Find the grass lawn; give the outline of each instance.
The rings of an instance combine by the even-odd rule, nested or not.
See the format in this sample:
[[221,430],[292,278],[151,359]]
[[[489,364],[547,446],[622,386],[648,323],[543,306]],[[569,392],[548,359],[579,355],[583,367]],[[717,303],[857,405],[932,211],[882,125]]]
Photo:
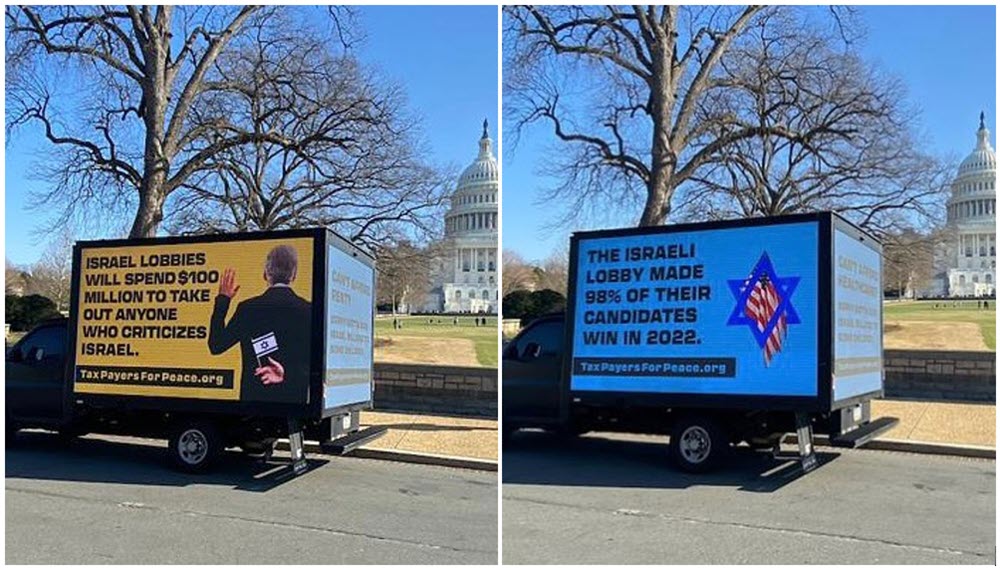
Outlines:
[[[977,301],[919,301],[885,302],[884,307],[884,319],[887,325],[893,322],[899,322],[905,324],[913,321],[942,324],[953,323],[970,323],[978,326],[985,344],[990,350],[996,350],[996,304],[994,300],[989,300],[990,307],[986,309],[977,307]],[[887,327],[887,344],[892,331]]]
[[[476,360],[480,366],[493,367],[498,366],[498,325],[496,317],[486,317],[486,325],[475,326],[475,316],[458,317],[458,325],[454,324],[455,317],[447,316],[412,316],[396,317],[402,325],[400,329],[394,330],[392,317],[381,316],[376,319],[375,330],[377,345],[379,340],[390,340],[389,344],[380,348],[385,354],[399,356],[401,360],[417,363],[422,361],[420,353],[414,354],[407,349],[411,347],[424,351],[427,345],[420,343],[420,339],[433,340],[439,342],[431,350],[448,350],[448,340],[454,340],[456,345],[472,343]],[[433,354],[434,359],[422,360],[426,362],[448,363],[447,354]]]

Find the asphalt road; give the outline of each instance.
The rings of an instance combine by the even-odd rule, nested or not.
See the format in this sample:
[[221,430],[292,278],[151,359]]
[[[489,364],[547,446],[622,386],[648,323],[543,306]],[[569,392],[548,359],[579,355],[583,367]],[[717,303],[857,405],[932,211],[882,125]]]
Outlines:
[[312,470],[296,478],[286,478],[287,468],[281,464],[265,466],[235,454],[212,475],[189,476],[169,471],[164,465],[163,443],[87,438],[62,448],[52,436],[28,432],[6,455],[6,562],[17,564],[137,564],[160,563],[216,564],[347,564],[495,564],[497,559],[497,474],[364,459],[313,456]]
[[624,564],[817,564],[887,563],[904,564],[996,564],[996,469],[994,461],[876,451],[820,449],[821,467],[803,477],[793,463],[774,460],[770,455],[741,450],[725,471],[709,475],[687,475],[672,469],[665,463],[665,444],[656,438],[596,435],[561,444],[544,434],[524,433],[504,449],[502,471],[503,563]]

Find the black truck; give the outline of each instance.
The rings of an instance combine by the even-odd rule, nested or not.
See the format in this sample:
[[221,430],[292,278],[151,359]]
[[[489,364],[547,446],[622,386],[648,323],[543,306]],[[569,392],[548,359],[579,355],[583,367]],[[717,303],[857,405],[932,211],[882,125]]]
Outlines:
[[831,444],[856,448],[896,425],[896,418],[870,418],[870,401],[883,395],[881,249],[879,242],[834,213],[819,213],[768,218],[575,233],[571,238],[567,311],[534,320],[506,345],[502,353],[503,427],[505,442],[522,428],[539,428],[571,434],[599,431],[668,434],[671,458],[684,470],[700,473],[718,466],[737,443],[777,451],[785,434],[797,431],[801,464],[807,472],[816,466],[813,432],[829,434]]
[[345,452],[382,434],[380,429],[360,430],[360,410],[370,407],[372,391],[375,266],[372,255],[327,229],[310,229],[204,236],[80,242],[74,246],[70,316],[41,323],[5,352],[6,442],[13,443],[19,430],[37,428],[55,431],[67,438],[90,433],[117,434],[168,440],[169,460],[176,469],[194,472],[208,469],[227,447],[269,457],[278,438],[288,436],[295,472],[305,469],[303,438],[318,440],[329,452]]

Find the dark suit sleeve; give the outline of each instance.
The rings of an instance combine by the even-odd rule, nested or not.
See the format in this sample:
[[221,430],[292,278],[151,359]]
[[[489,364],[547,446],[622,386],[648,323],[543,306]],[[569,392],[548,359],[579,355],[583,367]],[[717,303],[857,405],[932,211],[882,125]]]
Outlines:
[[238,306],[228,325],[224,321],[230,305],[231,299],[223,295],[218,295],[215,300],[215,304],[211,318],[208,340],[208,346],[211,353],[215,355],[221,354],[239,342],[241,337],[243,317],[242,304]]

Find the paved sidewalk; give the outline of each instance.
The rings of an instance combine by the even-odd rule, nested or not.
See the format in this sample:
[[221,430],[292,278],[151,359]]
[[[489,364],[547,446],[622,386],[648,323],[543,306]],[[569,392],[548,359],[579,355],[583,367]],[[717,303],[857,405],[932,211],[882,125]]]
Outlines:
[[[493,420],[438,416],[421,414],[363,411],[360,419],[363,426],[384,425],[389,428],[388,433],[365,447],[374,449],[406,451],[498,461],[498,422]],[[996,447],[996,406],[987,404],[971,404],[894,400],[877,400],[872,402],[872,417],[892,416],[900,419],[900,424],[879,439]]]
[[874,400],[872,404],[872,418],[888,416],[900,418],[900,423],[895,428],[883,435],[880,439],[906,440],[927,442],[996,447],[996,406],[988,404],[968,404],[916,401],[892,400]]
[[369,411],[363,411],[361,415],[361,426],[383,425],[388,426],[389,432],[364,448],[404,451],[482,459],[496,461],[498,457],[498,422],[493,420],[437,416],[431,415]]

